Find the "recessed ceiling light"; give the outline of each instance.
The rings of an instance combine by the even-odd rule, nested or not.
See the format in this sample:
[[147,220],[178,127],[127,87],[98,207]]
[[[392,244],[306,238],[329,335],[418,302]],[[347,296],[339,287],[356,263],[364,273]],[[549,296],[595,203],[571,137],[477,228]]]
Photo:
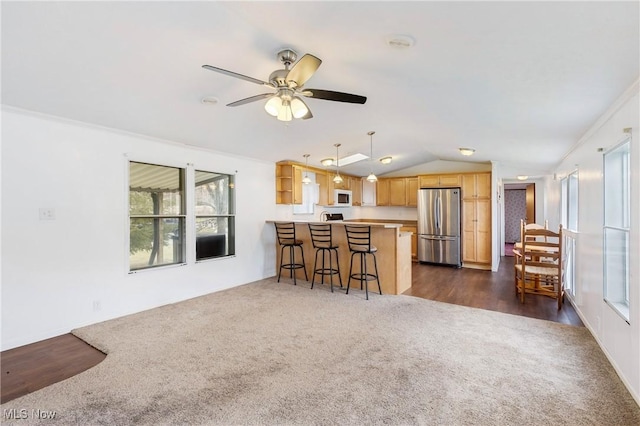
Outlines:
[[216,97],[212,96],[206,96],[201,99],[202,104],[215,105],[218,103],[218,99]]
[[526,175],[518,175],[517,178],[518,180],[522,180],[523,181],[528,179],[528,176]]
[[464,148],[459,148],[459,150],[462,155],[469,156],[473,155],[475,151],[475,149],[471,148],[466,148],[462,147]]
[[404,49],[412,47],[415,43],[415,39],[413,37],[406,35],[394,34],[387,37],[386,40],[387,44],[393,48]]

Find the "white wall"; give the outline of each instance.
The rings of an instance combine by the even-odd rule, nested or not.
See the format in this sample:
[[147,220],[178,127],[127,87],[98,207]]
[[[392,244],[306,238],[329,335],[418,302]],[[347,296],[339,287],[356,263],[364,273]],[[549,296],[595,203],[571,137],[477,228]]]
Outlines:
[[[557,179],[549,178],[546,182],[546,216],[551,227],[557,227],[560,216],[560,178],[578,168],[579,178],[579,214],[578,221],[579,235],[577,245],[577,279],[575,305],[577,311],[600,345],[637,401],[640,403],[640,266],[638,260],[640,256],[640,130],[639,85],[637,81],[593,127],[562,162],[556,171]],[[624,137],[623,128],[633,128],[631,179],[632,200],[630,294],[630,325],[603,301],[603,295],[603,153],[597,149],[615,147]]]
[[[2,350],[66,333],[74,328],[258,280],[275,274],[274,234],[264,221],[275,217],[274,188],[274,164],[226,155],[83,124],[33,114],[19,110],[3,108],[2,115]],[[126,230],[128,226],[127,207],[127,156],[132,159],[170,165],[194,164],[196,168],[225,173],[237,173],[236,256],[177,267],[169,267],[128,274]],[[39,220],[39,211],[42,207],[55,209],[55,220]]]

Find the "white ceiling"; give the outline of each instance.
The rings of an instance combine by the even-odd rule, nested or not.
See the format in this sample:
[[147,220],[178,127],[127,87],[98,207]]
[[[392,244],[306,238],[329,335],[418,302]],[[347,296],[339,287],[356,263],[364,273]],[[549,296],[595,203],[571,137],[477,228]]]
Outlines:
[[[320,159],[335,156],[334,143],[341,143],[340,154],[369,153],[369,130],[377,131],[373,139],[374,158],[392,155],[395,162],[386,166],[376,162],[373,170],[379,175],[437,160],[499,162],[504,170],[534,176],[548,173],[607,108],[640,77],[640,53],[639,2],[233,2],[2,2],[2,104],[221,151],[271,161],[289,159],[304,162],[303,154],[310,154],[309,164],[318,166]],[[275,55],[284,46],[317,56],[324,61],[305,87],[354,93],[369,98],[364,105],[306,99],[315,118],[285,124],[266,114],[262,101],[232,108],[225,104],[267,91],[264,87],[203,69],[205,63],[266,81],[273,70],[282,68]],[[417,41],[411,49],[397,49],[385,43],[391,34],[409,35]],[[340,168],[344,172],[367,175],[371,166],[367,161]],[[477,150],[472,158],[461,157],[456,149],[469,146]],[[200,103],[204,95],[218,98],[217,106]]]

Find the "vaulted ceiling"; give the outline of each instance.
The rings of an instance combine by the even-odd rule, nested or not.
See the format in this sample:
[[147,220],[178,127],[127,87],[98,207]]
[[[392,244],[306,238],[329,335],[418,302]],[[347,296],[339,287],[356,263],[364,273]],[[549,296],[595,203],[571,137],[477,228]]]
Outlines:
[[[310,154],[309,165],[319,166],[320,159],[336,155],[334,144],[341,143],[340,156],[371,151],[368,132],[373,130],[373,157],[393,156],[392,164],[359,162],[340,170],[366,176],[371,166],[378,175],[439,160],[499,163],[506,176],[547,174],[618,97],[640,76],[639,2],[395,2],[2,2],[2,104],[215,150],[270,161],[288,159],[304,162],[303,154]],[[204,63],[263,80],[282,65],[275,55],[283,48],[292,48],[301,56],[310,52],[324,61],[304,87],[352,93],[368,97],[364,105],[305,98],[314,118],[283,123],[265,113],[264,100],[230,108],[226,104],[267,91],[264,87],[201,68]],[[411,47],[399,47],[388,41],[403,35],[414,41]],[[461,157],[458,147],[475,148],[473,157]],[[216,104],[201,102],[204,97],[215,97]]]

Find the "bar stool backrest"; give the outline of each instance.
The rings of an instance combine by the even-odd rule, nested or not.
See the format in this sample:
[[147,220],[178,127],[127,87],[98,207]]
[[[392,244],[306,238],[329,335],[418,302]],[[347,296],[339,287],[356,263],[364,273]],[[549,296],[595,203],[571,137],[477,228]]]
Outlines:
[[332,247],[332,224],[308,224],[310,232],[313,245],[314,248],[327,248]]
[[371,252],[371,226],[367,225],[366,226],[360,225],[345,225],[345,229],[347,236],[348,243],[350,251],[361,252]]
[[297,244],[296,238],[295,223],[291,222],[275,222],[276,231],[279,244],[284,245],[290,245]]

